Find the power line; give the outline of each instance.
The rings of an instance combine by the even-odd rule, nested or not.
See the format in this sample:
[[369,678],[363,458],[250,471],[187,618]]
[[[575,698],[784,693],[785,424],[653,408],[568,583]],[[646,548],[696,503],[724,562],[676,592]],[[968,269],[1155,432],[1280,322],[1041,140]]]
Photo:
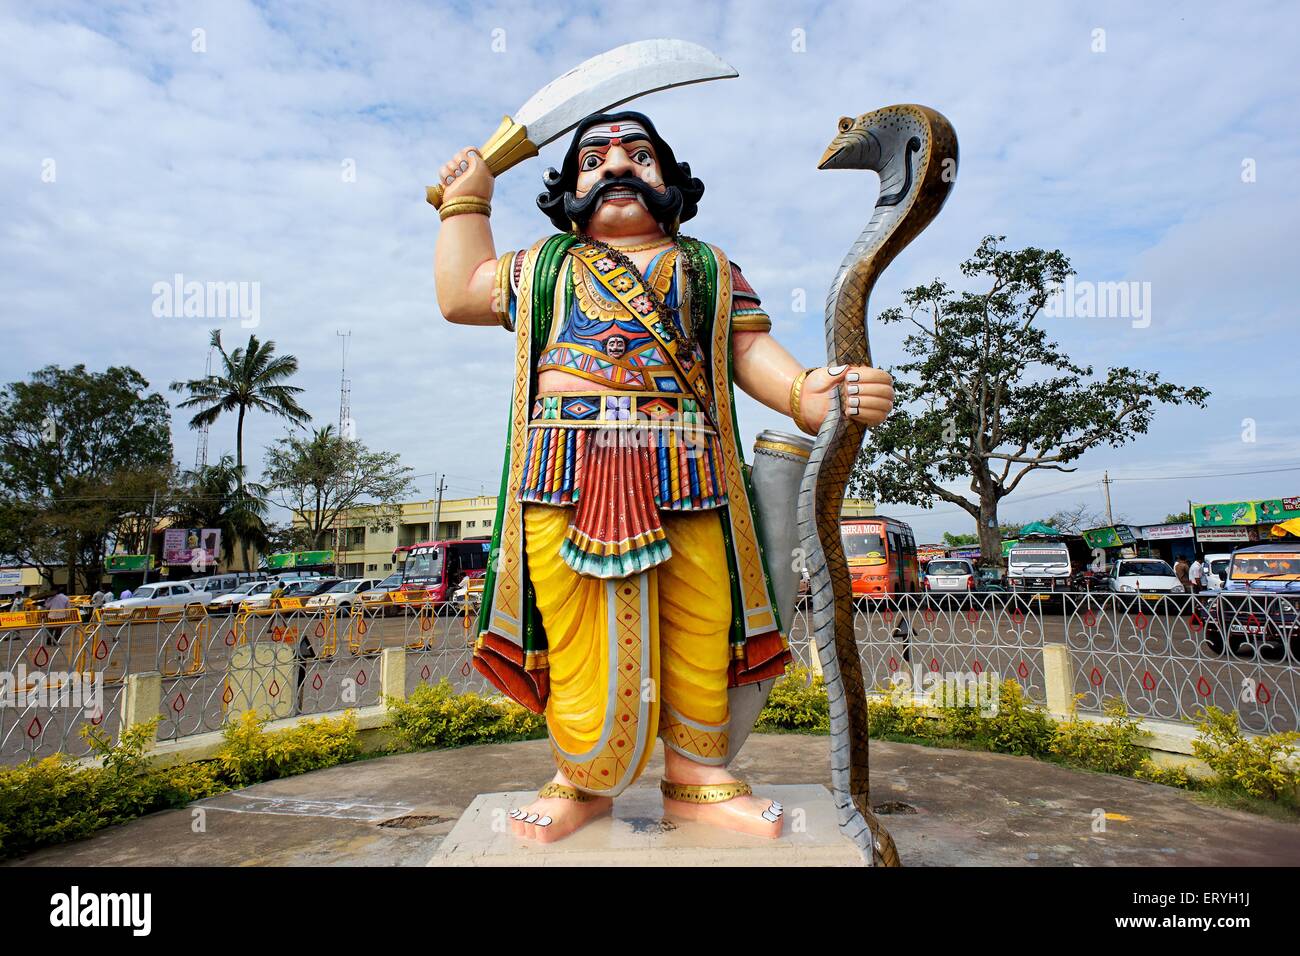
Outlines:
[[1296,471],[1300,471],[1300,465],[1279,468],[1237,472],[1178,475],[1137,476],[1121,478],[1114,477],[1109,480],[1113,481],[1156,481],[1179,480],[1193,480],[1206,478],[1249,476]]

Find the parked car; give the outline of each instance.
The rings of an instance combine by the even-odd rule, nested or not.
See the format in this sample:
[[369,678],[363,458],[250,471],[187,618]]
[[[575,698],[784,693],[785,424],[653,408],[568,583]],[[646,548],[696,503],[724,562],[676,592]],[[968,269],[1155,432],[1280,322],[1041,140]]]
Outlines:
[[105,609],[116,610],[151,607],[182,607],[190,605],[208,605],[212,599],[206,591],[196,591],[186,582],[168,583],[144,584],[135,589],[130,598],[107,602],[103,605]]
[[211,599],[209,606],[209,614],[229,614],[239,609],[245,599],[254,596],[268,594],[276,586],[276,582],[270,581],[250,581],[240,585],[231,591]]
[[1263,544],[1239,549],[1232,555],[1223,590],[1206,594],[1202,603],[1205,616],[1207,645],[1215,653],[1223,653],[1226,639],[1227,648],[1239,656],[1255,656],[1272,661],[1282,660],[1289,654],[1293,660],[1300,661],[1300,547],[1293,544]]
[[400,589],[403,582],[403,574],[400,570],[390,574],[365,591],[361,592],[360,597],[364,599],[377,599],[387,593]]
[[1216,591],[1223,589],[1228,580],[1228,568],[1232,558],[1231,552],[1206,555],[1204,562],[1207,578],[1207,589]]
[[281,598],[309,598],[335,582],[339,579],[329,579],[311,578],[292,581],[286,584],[282,582],[269,582],[271,587],[262,592],[248,595],[242,602],[242,607],[249,609],[264,609],[269,608],[272,595],[278,585]]
[[1116,594],[1142,600],[1159,601],[1173,595],[1185,595],[1186,591],[1172,567],[1164,560],[1153,558],[1120,558],[1111,565],[1106,580],[1106,590]]
[[928,562],[923,580],[923,589],[926,594],[949,596],[955,594],[969,594],[982,589],[980,578],[971,561],[963,558],[936,558]]
[[349,607],[357,601],[359,592],[371,589],[378,583],[378,579],[368,578],[358,578],[339,581],[329,588],[309,598],[307,603],[311,606],[324,606]]

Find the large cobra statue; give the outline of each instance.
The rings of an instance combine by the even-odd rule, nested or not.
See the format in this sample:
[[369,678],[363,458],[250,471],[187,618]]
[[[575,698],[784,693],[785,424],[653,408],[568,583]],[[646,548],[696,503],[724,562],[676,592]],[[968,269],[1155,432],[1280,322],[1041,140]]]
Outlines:
[[[901,865],[892,838],[873,814],[869,800],[868,721],[867,697],[855,634],[853,596],[841,538],[840,518],[844,491],[864,438],[865,427],[842,416],[838,390],[819,432],[801,483],[798,508],[799,535],[810,575],[814,636],[830,701],[832,787],[842,832],[857,844],[869,865]],[[957,143],[952,125],[936,111],[918,105],[897,105],[839,121],[837,133],[818,166],[822,169],[864,169],[879,173],[881,190],[870,221],[847,253],[830,288],[825,308],[828,364],[871,365],[866,313],[869,295],[883,269],[934,219],[949,194],[956,171]]]

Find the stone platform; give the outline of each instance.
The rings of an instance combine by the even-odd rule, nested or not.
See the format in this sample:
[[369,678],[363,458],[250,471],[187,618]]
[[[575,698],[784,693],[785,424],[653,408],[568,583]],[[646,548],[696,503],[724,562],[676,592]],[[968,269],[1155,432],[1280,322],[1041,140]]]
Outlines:
[[786,810],[782,836],[775,840],[731,832],[694,822],[673,823],[664,819],[661,793],[657,787],[636,786],[617,798],[612,815],[595,820],[571,836],[551,844],[519,839],[510,834],[508,812],[535,800],[536,791],[517,791],[482,794],[474,799],[429,862],[429,866],[712,866],[862,866],[863,859],[852,843],[839,834],[830,792],[821,785],[767,785],[762,786],[761,795],[780,802]]

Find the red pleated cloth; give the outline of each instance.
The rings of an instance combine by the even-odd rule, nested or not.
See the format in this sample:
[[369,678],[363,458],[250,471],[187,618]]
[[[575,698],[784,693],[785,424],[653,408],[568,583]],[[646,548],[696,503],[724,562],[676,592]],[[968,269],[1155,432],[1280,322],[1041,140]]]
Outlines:
[[[614,440],[587,442],[583,465],[583,482],[561,552],[562,559],[578,573],[599,578],[620,578],[639,573],[667,560],[671,552],[660,518],[653,488],[651,451],[644,442],[629,444]],[[612,432],[618,438],[631,433]]]

